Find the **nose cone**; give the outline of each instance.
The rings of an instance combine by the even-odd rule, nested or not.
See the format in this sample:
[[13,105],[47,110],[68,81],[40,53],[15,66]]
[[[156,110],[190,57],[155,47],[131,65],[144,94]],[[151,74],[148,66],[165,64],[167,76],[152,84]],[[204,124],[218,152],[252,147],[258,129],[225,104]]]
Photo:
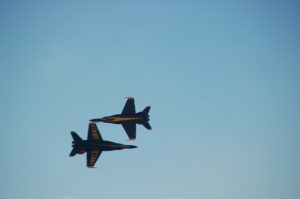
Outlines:
[[103,121],[102,118],[98,118],[89,120],[91,122],[99,122]]
[[137,148],[137,146],[131,145],[129,145],[128,148],[133,148],[131,149],[136,148]]

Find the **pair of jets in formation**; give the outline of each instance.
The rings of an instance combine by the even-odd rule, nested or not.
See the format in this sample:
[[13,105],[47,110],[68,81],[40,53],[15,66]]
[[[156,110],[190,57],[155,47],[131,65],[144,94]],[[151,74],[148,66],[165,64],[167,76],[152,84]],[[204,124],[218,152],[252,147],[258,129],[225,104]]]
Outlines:
[[87,153],[87,167],[93,168],[97,160],[103,151],[121,150],[128,148],[138,148],[133,145],[125,145],[113,142],[103,140],[97,127],[96,122],[112,123],[117,124],[121,124],[126,132],[130,140],[136,140],[136,124],[141,124],[150,131],[151,129],[149,122],[149,112],[151,107],[147,106],[143,111],[136,113],[135,110],[134,98],[128,97],[125,105],[121,114],[118,114],[101,118],[95,119],[90,120],[88,132],[87,140],[82,140],[74,131],[70,132],[73,138],[72,146],[73,148],[70,154],[71,158],[77,154]]

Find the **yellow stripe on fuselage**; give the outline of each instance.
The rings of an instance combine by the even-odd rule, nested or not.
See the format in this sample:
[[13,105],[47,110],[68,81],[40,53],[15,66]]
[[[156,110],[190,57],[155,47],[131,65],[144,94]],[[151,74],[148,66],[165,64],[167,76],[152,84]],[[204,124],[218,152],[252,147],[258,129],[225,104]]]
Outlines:
[[116,117],[112,117],[110,118],[112,122],[116,122],[127,121],[133,120],[144,119],[142,118],[130,118]]

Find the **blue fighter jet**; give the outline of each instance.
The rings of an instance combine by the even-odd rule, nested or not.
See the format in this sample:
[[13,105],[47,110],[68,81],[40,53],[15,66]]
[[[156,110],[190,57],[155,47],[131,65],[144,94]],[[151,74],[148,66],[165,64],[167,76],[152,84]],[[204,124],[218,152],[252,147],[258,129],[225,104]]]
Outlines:
[[92,119],[89,121],[94,122],[102,122],[107,123],[122,124],[122,125],[128,136],[130,140],[135,140],[136,138],[136,124],[142,124],[146,129],[150,130],[152,129],[148,121],[150,120],[149,117],[150,106],[145,107],[143,111],[136,113],[135,108],[134,98],[132,97],[127,97],[127,101],[125,105],[121,114],[118,114],[105,117],[96,119]]
[[73,148],[70,154],[71,157],[75,156],[76,154],[80,154],[87,153],[87,167],[92,168],[94,168],[94,166],[99,156],[101,155],[102,151],[108,151],[117,150],[128,149],[137,148],[136,146],[130,145],[125,145],[113,142],[103,140],[97,127],[95,123],[91,122],[89,125],[88,134],[87,140],[83,140],[73,131],[72,130],[71,134],[73,138],[72,146]]

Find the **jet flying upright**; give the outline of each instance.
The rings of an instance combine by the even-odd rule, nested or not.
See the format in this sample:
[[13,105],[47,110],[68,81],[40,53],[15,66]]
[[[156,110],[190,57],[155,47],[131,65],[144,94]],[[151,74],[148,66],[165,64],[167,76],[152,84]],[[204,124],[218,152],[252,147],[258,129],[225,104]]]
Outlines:
[[73,138],[73,144],[72,146],[73,148],[70,154],[71,158],[77,154],[82,154],[86,152],[87,152],[87,167],[92,168],[94,168],[94,166],[99,156],[101,155],[102,151],[105,151],[120,150],[128,148],[129,149],[138,147],[131,145],[124,145],[117,143],[112,142],[103,140],[97,127],[95,123],[91,122],[89,125],[88,134],[87,140],[83,140],[73,131],[72,130],[71,134]]
[[118,114],[105,117],[96,119],[92,119],[89,121],[94,122],[102,122],[107,123],[122,124],[122,125],[128,136],[130,140],[132,140],[136,139],[136,124],[142,124],[146,129],[150,130],[152,129],[148,121],[150,120],[148,115],[151,107],[147,106],[143,111],[136,113],[135,108],[134,98],[132,97],[127,97],[127,101],[125,105],[121,114]]

